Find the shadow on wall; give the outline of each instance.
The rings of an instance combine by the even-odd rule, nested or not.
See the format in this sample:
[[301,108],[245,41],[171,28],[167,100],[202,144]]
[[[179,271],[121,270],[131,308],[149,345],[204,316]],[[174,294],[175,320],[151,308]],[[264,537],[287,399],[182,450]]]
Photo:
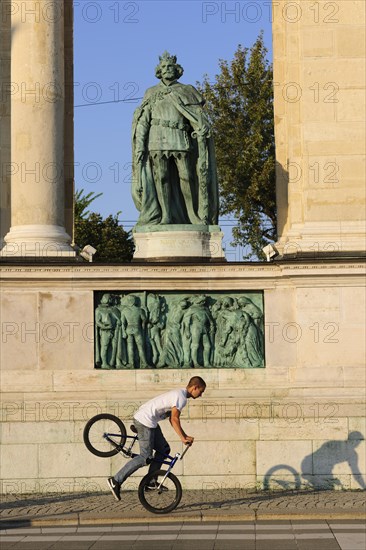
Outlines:
[[289,173],[282,165],[282,164],[276,161],[276,196],[277,218],[277,240],[279,240],[283,234],[288,221],[289,198],[288,200],[290,176]]
[[333,470],[336,465],[344,462],[348,463],[354,478],[362,489],[366,489],[366,483],[361,473],[358,462],[358,455],[355,449],[365,438],[361,432],[355,431],[349,433],[348,439],[344,441],[334,440],[328,441],[321,446],[318,450],[304,457],[301,464],[301,473],[297,472],[293,467],[285,464],[279,464],[274,466],[267,471],[263,483],[263,490],[281,489],[288,490],[299,490],[302,484],[307,488],[319,490],[331,490],[337,488],[344,488],[342,481],[333,475]]

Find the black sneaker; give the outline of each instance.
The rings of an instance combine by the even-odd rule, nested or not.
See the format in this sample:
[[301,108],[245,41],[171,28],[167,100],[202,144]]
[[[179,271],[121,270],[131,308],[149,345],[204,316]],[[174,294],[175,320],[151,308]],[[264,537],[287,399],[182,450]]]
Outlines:
[[109,487],[114,497],[117,501],[120,501],[121,500],[120,491],[121,484],[116,481],[113,477],[109,477],[107,481]]
[[169,489],[163,485],[159,487],[159,485],[156,480],[151,480],[148,485],[145,486],[145,491],[151,491],[159,489],[161,492],[167,492]]

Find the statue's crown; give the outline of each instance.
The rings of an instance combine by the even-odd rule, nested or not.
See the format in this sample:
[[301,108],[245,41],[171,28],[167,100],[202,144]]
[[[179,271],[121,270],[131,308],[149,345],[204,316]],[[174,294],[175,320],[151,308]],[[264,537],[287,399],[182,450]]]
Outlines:
[[164,51],[162,55],[160,56],[159,57],[159,62],[173,62],[175,65],[177,62],[177,57],[174,55],[170,55],[168,51]]

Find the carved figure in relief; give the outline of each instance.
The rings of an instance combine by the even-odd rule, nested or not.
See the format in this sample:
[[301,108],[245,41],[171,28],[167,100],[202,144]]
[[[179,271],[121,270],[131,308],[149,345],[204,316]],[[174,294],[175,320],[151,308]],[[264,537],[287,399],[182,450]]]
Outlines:
[[161,364],[166,366],[175,367],[182,367],[185,359],[182,337],[182,321],[185,311],[189,305],[188,298],[184,298],[172,306],[168,314],[164,339],[164,344]]
[[127,358],[128,366],[133,368],[136,367],[136,361],[135,352],[137,352],[140,369],[149,367],[146,356],[145,345],[145,337],[144,333],[147,321],[147,316],[145,311],[138,303],[138,298],[131,294],[123,299],[120,307],[121,315],[121,328],[122,338],[126,339],[127,347]]
[[[208,367],[212,366],[212,354],[214,338],[214,322],[207,305],[207,297],[202,295],[191,298],[191,305],[188,311],[184,316],[183,321],[183,331],[190,338],[191,346],[191,356],[190,361],[194,368]],[[203,364],[200,364],[200,356],[201,358]]]
[[[116,348],[116,368],[127,368],[128,364],[127,340],[124,328],[122,327],[122,323],[120,320],[120,326],[118,327],[116,339],[117,343]],[[124,296],[123,294],[119,296],[118,302],[116,308],[118,311],[119,318],[121,321],[121,312],[124,306]]]
[[260,308],[254,304],[252,300],[244,296],[240,296],[237,300],[239,307],[248,314],[249,314],[253,321],[256,326],[261,332],[263,335],[264,331],[263,314]]
[[153,294],[148,294],[147,298],[148,320],[148,339],[151,347],[153,364],[157,366],[161,366],[161,359],[163,352],[161,341],[161,332],[164,327],[163,314],[163,309],[160,296]]
[[95,313],[96,351],[96,365],[100,364],[102,368],[111,368],[115,366],[117,343],[117,334],[116,327],[119,327],[121,323],[119,318],[116,314],[113,307],[114,301],[111,295],[107,293],[103,295]]
[[222,306],[217,317],[216,348],[215,359],[218,366],[225,367],[232,367],[239,343],[239,340],[237,330],[240,317],[240,313],[236,308],[235,300],[231,297],[225,297],[222,301]]
[[238,323],[236,328],[237,350],[234,362],[236,366],[240,367],[244,365],[248,365],[251,367],[261,367],[263,362],[262,351],[258,334],[258,330],[250,316],[246,313],[240,310],[239,314]]

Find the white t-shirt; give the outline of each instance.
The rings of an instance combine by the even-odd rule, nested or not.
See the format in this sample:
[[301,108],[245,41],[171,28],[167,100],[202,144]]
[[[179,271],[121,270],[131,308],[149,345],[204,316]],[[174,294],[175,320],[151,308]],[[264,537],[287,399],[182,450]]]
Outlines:
[[158,422],[168,417],[171,410],[174,406],[180,411],[187,405],[187,390],[183,388],[181,389],[172,390],[156,397],[147,402],[140,407],[134,416],[135,419],[145,426],[151,428],[157,428]]

